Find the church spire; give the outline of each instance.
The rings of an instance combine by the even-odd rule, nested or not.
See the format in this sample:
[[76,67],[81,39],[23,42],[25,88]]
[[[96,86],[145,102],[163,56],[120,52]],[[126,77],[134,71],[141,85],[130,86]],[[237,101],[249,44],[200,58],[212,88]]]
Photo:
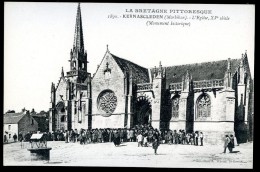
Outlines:
[[61,77],[64,77],[64,71],[62,66]]
[[77,10],[76,23],[75,28],[74,41],[73,48],[74,48],[78,51],[84,51],[84,47],[83,34],[82,22],[81,15],[81,11],[80,4],[79,2]]

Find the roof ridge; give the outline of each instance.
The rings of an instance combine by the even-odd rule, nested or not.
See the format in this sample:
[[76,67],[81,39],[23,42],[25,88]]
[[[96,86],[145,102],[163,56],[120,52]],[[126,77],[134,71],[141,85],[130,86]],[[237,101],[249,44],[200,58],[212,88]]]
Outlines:
[[[228,61],[228,59],[224,60],[223,58],[223,60],[211,61],[204,62],[198,63],[190,63],[178,65],[164,66],[165,68],[176,67],[182,66],[186,66],[191,65],[189,66],[194,65],[199,65],[197,64],[202,65],[209,63],[220,62]],[[231,61],[234,60],[240,60],[240,58],[236,58],[234,59],[230,59]],[[149,69],[153,69],[155,67],[149,67],[151,68],[147,68]]]

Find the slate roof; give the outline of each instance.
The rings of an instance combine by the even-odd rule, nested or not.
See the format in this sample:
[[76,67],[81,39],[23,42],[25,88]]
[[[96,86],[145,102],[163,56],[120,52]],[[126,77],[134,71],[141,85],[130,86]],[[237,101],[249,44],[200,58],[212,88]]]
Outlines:
[[10,113],[4,114],[4,124],[16,124],[27,114],[20,112],[22,113]]
[[148,69],[140,66],[134,63],[124,59],[118,57],[110,53],[117,63],[124,73],[126,71],[128,73],[129,73],[131,69],[132,73],[132,74],[134,78],[136,77],[140,78],[137,81],[137,83],[148,83],[149,81],[149,76]]
[[[188,70],[192,77],[193,81],[207,80],[218,79],[223,79],[226,71],[227,69],[228,60],[219,60],[221,61],[216,61],[199,63],[189,64],[174,66],[165,67],[166,69],[166,86],[167,86],[171,83],[183,82],[182,81],[182,77],[186,72]],[[238,66],[241,59],[231,59],[231,70],[232,74],[234,74]],[[153,74],[154,69],[151,69],[151,70]]]

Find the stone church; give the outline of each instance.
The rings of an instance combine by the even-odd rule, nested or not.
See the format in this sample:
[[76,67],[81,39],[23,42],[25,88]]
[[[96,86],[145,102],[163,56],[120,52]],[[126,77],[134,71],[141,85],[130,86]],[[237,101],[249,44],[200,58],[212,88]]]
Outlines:
[[51,83],[51,90],[50,115],[49,125],[50,131],[58,130],[102,128],[130,128],[139,124],[150,124],[155,128],[176,130],[183,129],[188,132],[197,131],[203,131],[206,142],[215,143],[226,134],[235,134],[239,142],[249,141],[252,137],[253,125],[253,85],[246,51],[240,58],[192,64],[163,67],[160,61],[158,66],[153,68],[145,68],[123,58],[118,57],[110,52],[108,48],[96,71],[92,76],[88,71],[88,66],[87,53],[84,47],[82,23],[80,4],[78,5],[77,12],[73,46],[70,53],[69,60],[70,70],[65,74],[62,68],[60,79],[57,84]]

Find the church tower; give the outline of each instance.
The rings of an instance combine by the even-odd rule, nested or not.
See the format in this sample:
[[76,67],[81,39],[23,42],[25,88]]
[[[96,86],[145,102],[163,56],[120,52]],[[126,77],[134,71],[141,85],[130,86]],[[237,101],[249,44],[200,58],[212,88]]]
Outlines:
[[66,73],[68,78],[71,81],[78,83],[84,83],[87,77],[87,62],[88,64],[87,57],[87,53],[84,49],[83,31],[82,24],[81,11],[80,4],[78,4],[76,20],[75,30],[73,48],[71,49],[70,56],[70,61],[69,59],[70,65],[70,71]]
[[63,130],[67,130],[84,128],[88,128],[89,118],[90,118],[91,96],[90,92],[91,86],[91,74],[87,72],[87,54],[84,48],[83,33],[82,23],[81,12],[80,4],[78,4],[76,17],[76,21],[73,47],[70,52],[70,58],[69,62],[70,66],[70,70],[66,73],[66,77],[62,67],[61,76],[56,86],[52,82],[51,91],[50,113],[49,126],[49,131]]

